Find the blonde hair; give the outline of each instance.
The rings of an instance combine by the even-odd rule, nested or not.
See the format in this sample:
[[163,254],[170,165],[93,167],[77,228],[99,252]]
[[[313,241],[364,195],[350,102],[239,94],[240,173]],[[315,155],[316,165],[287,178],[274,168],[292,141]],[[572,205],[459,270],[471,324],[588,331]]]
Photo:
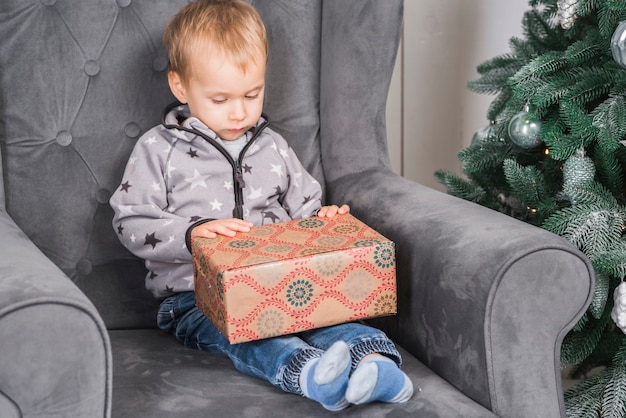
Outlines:
[[199,53],[203,47],[208,47],[230,59],[244,72],[251,60],[258,64],[258,60],[262,60],[264,65],[267,59],[268,49],[266,30],[259,14],[251,5],[239,0],[199,0],[186,6],[170,19],[163,34],[163,39],[169,62],[169,70],[178,73],[183,80],[188,80],[190,75],[190,58],[193,53]]

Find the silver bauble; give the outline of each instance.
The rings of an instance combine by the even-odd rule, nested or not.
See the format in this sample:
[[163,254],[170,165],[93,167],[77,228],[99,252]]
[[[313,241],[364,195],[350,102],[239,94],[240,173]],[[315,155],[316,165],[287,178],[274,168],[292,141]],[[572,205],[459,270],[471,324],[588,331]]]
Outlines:
[[541,121],[531,117],[527,110],[525,110],[515,115],[511,120],[509,124],[508,131],[510,137],[513,142],[520,147],[526,149],[531,149],[535,148],[541,144]]
[[595,167],[593,161],[589,157],[585,155],[585,151],[582,147],[573,155],[566,160],[563,166],[563,173],[564,189],[567,193],[568,189],[583,187],[593,181],[595,174]]
[[612,36],[610,44],[613,58],[621,67],[626,68],[626,21],[621,21],[615,30]]

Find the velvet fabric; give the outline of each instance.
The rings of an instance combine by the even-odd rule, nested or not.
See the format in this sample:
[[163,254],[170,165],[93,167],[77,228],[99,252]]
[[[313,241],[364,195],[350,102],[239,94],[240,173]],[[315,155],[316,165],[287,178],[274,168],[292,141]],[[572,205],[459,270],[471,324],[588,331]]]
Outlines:
[[554,417],[564,415],[558,360],[561,340],[588,306],[594,281],[589,261],[563,239],[513,219],[403,179],[390,171],[385,134],[385,103],[401,31],[403,3],[399,0],[252,0],[266,22],[270,45],[265,109],[274,128],[288,140],[306,167],[324,186],[328,203],[350,203],[354,214],[395,242],[397,251],[399,312],[396,316],[373,321],[397,342],[404,357],[404,370],[422,391],[403,405],[370,404],[332,414],[313,401],[279,391],[266,382],[239,374],[227,359],[187,349],[154,327],[158,303],[144,288],[144,265],[121,246],[111,225],[110,194],[118,187],[128,155],[141,134],[159,122],[162,109],[173,100],[166,83],[167,62],[160,37],[166,20],[188,0],[3,0],[0,4],[0,378],[0,410],[2,417],[192,417],[196,416],[273,417],[357,416],[362,417],[489,417]]

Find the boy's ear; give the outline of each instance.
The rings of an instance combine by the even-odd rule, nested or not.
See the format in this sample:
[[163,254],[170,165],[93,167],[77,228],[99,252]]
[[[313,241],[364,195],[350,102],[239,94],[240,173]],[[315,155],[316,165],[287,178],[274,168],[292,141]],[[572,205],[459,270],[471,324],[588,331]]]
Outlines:
[[168,83],[171,91],[180,103],[186,104],[188,100],[187,99],[186,89],[182,79],[178,73],[173,71],[168,71]]

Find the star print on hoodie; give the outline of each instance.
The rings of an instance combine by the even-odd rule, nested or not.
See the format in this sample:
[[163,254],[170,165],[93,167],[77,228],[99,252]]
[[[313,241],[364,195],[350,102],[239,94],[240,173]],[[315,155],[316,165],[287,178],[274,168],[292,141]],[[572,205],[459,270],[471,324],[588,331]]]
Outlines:
[[247,142],[238,159],[234,158],[221,146],[216,134],[196,118],[190,117],[187,105],[176,104],[167,108],[162,123],[141,136],[131,154],[120,185],[111,198],[110,203],[114,211],[113,225],[122,244],[137,256],[145,260],[149,272],[146,278],[146,286],[159,300],[174,293],[193,290],[193,272],[188,237],[191,227],[208,220],[238,217],[259,225],[313,216],[321,207],[321,186],[304,168],[286,141],[268,126],[267,117],[262,117],[254,128],[245,134]]

